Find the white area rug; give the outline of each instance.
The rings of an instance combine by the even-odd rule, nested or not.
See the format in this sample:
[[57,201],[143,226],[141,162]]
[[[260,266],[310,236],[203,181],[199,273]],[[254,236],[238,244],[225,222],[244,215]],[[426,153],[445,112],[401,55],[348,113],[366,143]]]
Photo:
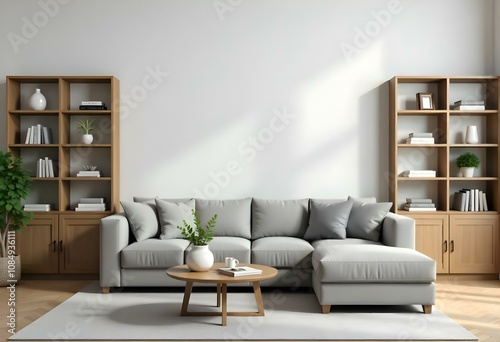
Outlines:
[[[297,293],[275,290],[263,293],[265,312],[265,317],[228,317],[227,326],[221,326],[221,317],[199,316],[179,317],[183,294],[179,292],[128,292],[115,292],[107,295],[99,294],[97,286],[93,286],[75,295],[10,338],[17,341],[30,340],[176,340],[380,340],[396,341],[407,340],[456,340],[477,341],[476,337],[450,319],[434,307],[432,315],[423,314],[420,306],[347,306],[333,307],[331,314],[323,314],[314,293]],[[228,297],[228,311],[256,311],[255,299],[253,293],[241,292],[229,292]],[[189,311],[219,310],[215,305],[215,294],[206,291],[194,292],[191,297]]]

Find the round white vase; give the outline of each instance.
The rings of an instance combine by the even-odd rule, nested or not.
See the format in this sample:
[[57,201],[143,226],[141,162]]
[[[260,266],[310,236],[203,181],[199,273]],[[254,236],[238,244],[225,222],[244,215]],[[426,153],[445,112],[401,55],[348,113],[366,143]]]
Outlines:
[[209,250],[208,245],[204,245],[200,246],[191,245],[191,248],[186,257],[186,263],[189,269],[193,271],[205,271],[209,269],[213,266],[214,262],[214,258],[213,253]]
[[44,110],[46,107],[46,100],[45,96],[41,93],[40,89],[36,89],[35,93],[30,97],[29,102],[29,108],[33,110]]
[[468,178],[473,177],[474,173],[474,167],[462,167],[461,166],[460,171],[463,177],[467,177]]
[[93,141],[93,135],[91,134],[83,134],[82,137],[82,143],[85,144],[91,144]]
[[466,133],[466,137],[465,142],[468,144],[475,144],[479,142],[478,135],[477,126],[467,126]]

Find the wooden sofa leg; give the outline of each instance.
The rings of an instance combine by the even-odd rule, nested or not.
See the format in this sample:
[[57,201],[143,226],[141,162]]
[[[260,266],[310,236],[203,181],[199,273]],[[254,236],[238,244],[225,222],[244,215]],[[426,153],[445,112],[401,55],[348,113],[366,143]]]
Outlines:
[[109,294],[110,290],[110,287],[102,287],[102,290],[103,294]]
[[432,305],[422,305],[423,310],[425,314],[431,314],[432,312]]
[[331,305],[322,305],[322,312],[323,314],[327,314],[330,313]]

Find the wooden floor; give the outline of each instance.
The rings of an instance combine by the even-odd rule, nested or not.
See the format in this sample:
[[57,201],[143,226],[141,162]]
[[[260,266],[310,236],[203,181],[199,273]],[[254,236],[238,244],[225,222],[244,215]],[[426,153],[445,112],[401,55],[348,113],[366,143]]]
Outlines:
[[[500,280],[468,280],[453,278],[439,279],[437,283],[436,305],[441,311],[478,337],[480,342],[500,342]],[[15,291],[16,331],[18,331],[30,323],[70,297],[76,292],[92,282],[88,280],[23,280],[17,286]],[[10,336],[7,318],[10,309],[9,304],[10,290],[6,288],[0,288],[0,341],[6,340]]]

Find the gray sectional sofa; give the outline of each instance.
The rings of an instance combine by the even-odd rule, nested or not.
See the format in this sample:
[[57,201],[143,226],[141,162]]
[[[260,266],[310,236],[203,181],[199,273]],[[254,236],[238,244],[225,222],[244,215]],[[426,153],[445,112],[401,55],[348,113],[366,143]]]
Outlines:
[[144,286],[185,286],[182,282],[169,278],[165,272],[167,268],[184,263],[189,244],[181,235],[177,226],[190,217],[192,207],[196,210],[202,222],[207,222],[214,214],[218,215],[215,236],[209,245],[216,262],[222,262],[226,256],[236,257],[241,263],[254,263],[272,266],[278,269],[278,276],[263,282],[261,286],[292,287],[313,287],[324,313],[329,313],[331,305],[395,305],[418,304],[423,306],[424,312],[430,313],[435,300],[435,290],[436,264],[434,260],[414,250],[415,230],[414,220],[407,217],[389,212],[393,203],[376,203],[375,199],[312,199],[278,200],[251,198],[231,200],[135,198],[133,203],[122,201],[124,212],[101,219],[100,284],[106,294],[111,287]]

